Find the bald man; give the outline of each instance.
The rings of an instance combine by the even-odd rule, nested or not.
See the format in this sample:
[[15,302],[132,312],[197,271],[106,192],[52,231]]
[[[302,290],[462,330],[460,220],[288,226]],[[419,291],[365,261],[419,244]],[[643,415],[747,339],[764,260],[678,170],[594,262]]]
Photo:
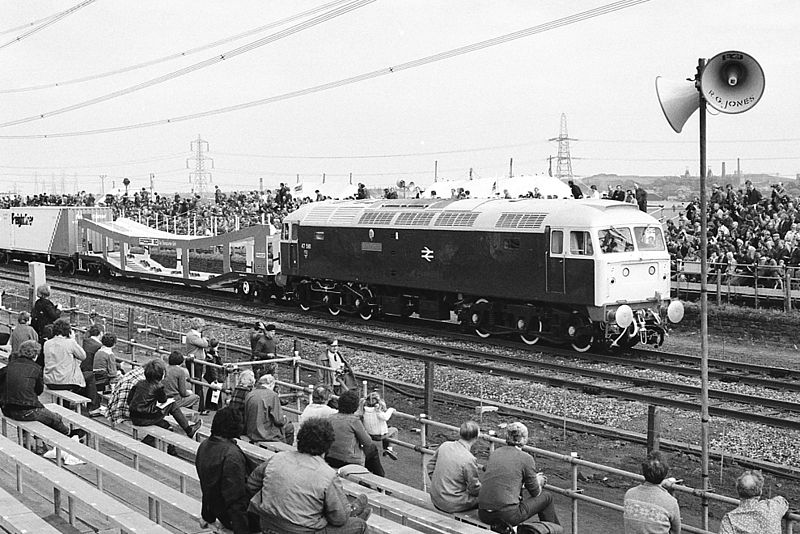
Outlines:
[[746,534],[750,533],[767,534],[781,534],[782,530],[781,520],[790,508],[785,498],[781,496],[777,496],[770,499],[760,500],[763,489],[764,478],[761,472],[757,470],[747,470],[737,479],[736,486],[740,502],[739,506],[726,514],[721,521],[719,534]]

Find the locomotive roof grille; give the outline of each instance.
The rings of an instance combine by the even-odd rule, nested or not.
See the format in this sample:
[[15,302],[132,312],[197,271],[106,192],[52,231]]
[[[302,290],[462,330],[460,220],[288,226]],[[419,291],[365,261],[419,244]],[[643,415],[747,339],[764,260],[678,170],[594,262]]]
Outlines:
[[378,211],[371,212],[365,212],[361,217],[358,224],[391,224],[392,221],[396,214],[392,212]]
[[401,212],[398,216],[395,222],[396,225],[425,226],[429,225],[437,213],[431,212]]
[[351,206],[347,207],[340,207],[330,216],[328,221],[329,223],[348,224],[355,222],[355,217],[364,210],[361,206]]
[[315,224],[323,224],[327,223],[330,217],[337,209],[335,206],[322,206],[320,207],[316,207],[308,212],[303,221],[304,223]]
[[479,214],[467,211],[443,211],[436,220],[435,226],[460,227],[469,227],[473,225]]
[[543,213],[502,213],[496,224],[496,228],[518,228],[535,229],[540,228],[547,214]]

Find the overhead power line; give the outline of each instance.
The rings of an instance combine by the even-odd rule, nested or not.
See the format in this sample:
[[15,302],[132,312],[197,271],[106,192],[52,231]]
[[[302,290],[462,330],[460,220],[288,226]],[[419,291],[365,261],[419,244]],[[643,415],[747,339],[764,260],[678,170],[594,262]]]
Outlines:
[[356,0],[343,6],[336,8],[316,17],[232,50],[178,70],[123,89],[55,110],[6,122],[0,124],[0,128],[26,123],[47,118],[94,105],[156,85],[202,69],[251,51],[265,45],[325,22],[371,3],[377,0]]
[[96,0],[85,0],[85,1],[56,15],[44,19],[44,22],[21,34],[12,40],[0,45],[0,49],[4,48],[18,42],[27,37],[44,29],[66,17],[80,9],[94,2]]
[[[129,125],[82,131],[44,134],[16,135],[0,135],[0,139],[35,139],[65,137],[100,134],[150,127],[201,118],[269,104],[329,90],[437,62],[491,47],[593,18],[647,2],[650,0],[623,0],[525,29],[435,54],[387,68],[380,69],[332,82],[258,100],[177,117]],[[40,118],[38,115],[21,121],[26,122]],[[1,127],[21,122],[15,121],[11,123],[0,124]]]
[[0,30],[0,35],[11,33],[38,25],[51,19],[59,15],[61,13],[57,13],[49,16],[15,27],[2,30]]
[[329,3],[241,33],[197,47],[184,51],[106,72],[76,78],[57,82],[9,89],[0,89],[0,93],[4,94],[25,92],[58,87],[100,79],[136,70],[192,55],[208,49],[214,48],[285,24],[344,3],[351,0],[337,0]]

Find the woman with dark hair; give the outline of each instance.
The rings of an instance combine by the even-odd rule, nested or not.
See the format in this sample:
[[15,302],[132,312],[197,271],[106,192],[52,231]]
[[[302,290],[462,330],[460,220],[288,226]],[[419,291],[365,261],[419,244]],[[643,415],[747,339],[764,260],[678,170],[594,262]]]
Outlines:
[[361,495],[352,503],[348,501],[336,472],[322,458],[330,449],[335,440],[335,432],[330,420],[315,417],[307,420],[299,430],[297,450],[280,452],[256,468],[247,480],[247,488],[252,497],[250,506],[261,514],[262,531],[266,533],[314,533],[337,534],[361,534],[367,531],[366,521],[371,512],[365,496]]
[[385,476],[377,446],[367,432],[359,415],[355,413],[359,410],[360,402],[360,397],[357,390],[348,390],[341,394],[338,400],[338,412],[329,416],[335,432],[335,439],[326,457],[327,463],[336,469],[349,464],[365,466],[369,471],[379,476]]
[[[162,381],[165,375],[166,367],[163,361],[159,359],[152,359],[145,364],[144,369],[145,378],[134,385],[128,396],[128,402],[132,423],[137,426],[155,425],[169,430],[170,426],[163,418],[167,415],[172,415],[189,438],[193,437],[202,424],[202,420],[190,425],[180,408],[176,407],[174,402],[165,405],[167,398]],[[155,440],[154,436],[149,435],[142,441],[149,445],[154,446]]]
[[200,444],[196,453],[195,465],[200,481],[202,493],[202,501],[201,516],[206,523],[213,524],[218,520],[225,528],[233,530],[234,534],[246,534],[259,531],[257,516],[249,517],[247,512],[249,497],[245,486],[249,471],[247,459],[235,440],[243,433],[243,421],[241,415],[235,410],[228,407],[220,410],[215,414],[211,428],[211,436]]

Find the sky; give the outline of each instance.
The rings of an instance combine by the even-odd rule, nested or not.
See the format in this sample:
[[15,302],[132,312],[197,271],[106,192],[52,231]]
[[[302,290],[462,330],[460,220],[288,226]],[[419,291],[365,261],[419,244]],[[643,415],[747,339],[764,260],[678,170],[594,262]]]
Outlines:
[[[191,192],[190,170],[197,167],[197,139],[203,140],[208,189],[249,190],[274,187],[280,182],[364,183],[371,187],[458,179],[547,174],[551,156],[555,172],[562,113],[566,120],[572,171],[578,179],[598,174],[682,175],[699,173],[697,112],[678,135],[669,127],[656,98],[655,77],[680,80],[694,76],[698,60],[729,50],[745,51],[759,62],[767,79],[762,99],[745,114],[708,114],[708,163],[717,176],[724,160],[730,173],[740,160],[742,172],[775,174],[789,181],[800,173],[800,31],[800,3],[796,0],[560,0],[496,0],[224,1],[0,0],[0,192],[107,191],[127,177],[133,189],[153,186],[160,193]],[[472,46],[489,40],[494,46]]]

